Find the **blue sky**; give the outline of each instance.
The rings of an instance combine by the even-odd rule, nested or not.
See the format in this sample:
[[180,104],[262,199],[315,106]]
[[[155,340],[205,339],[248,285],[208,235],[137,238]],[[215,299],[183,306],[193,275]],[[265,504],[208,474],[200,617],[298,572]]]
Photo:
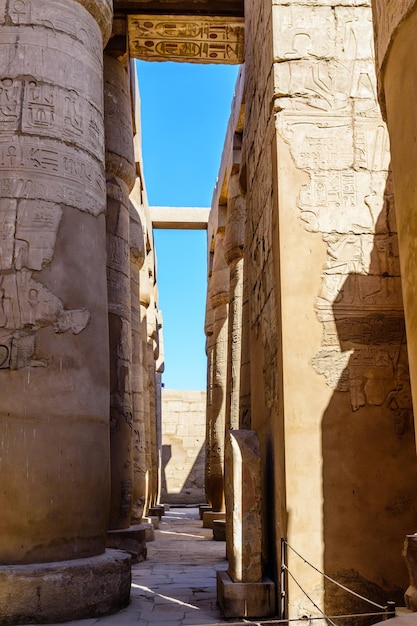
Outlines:
[[[238,69],[238,66],[204,65],[174,63],[138,62],[137,68],[141,95],[142,135],[145,181],[150,205],[209,207],[216,182]],[[207,272],[206,265],[206,231],[174,231],[156,230],[155,235],[158,263],[159,304],[163,314],[165,354],[165,371],[162,379],[167,389],[206,389],[206,366],[204,324]]]

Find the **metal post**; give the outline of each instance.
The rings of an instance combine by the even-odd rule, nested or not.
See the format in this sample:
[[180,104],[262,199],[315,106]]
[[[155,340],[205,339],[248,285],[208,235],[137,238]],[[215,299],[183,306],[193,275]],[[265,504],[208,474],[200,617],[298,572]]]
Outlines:
[[281,579],[280,602],[280,618],[284,620],[286,619],[287,607],[287,544],[285,538],[281,538]]
[[387,601],[387,604],[385,608],[386,615],[384,616],[383,621],[386,621],[395,617],[396,615],[396,603],[393,601]]

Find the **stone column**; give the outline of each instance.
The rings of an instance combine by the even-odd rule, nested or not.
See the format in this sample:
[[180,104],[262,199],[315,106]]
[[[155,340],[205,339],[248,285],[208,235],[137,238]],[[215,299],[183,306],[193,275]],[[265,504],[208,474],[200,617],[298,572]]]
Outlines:
[[144,506],[145,515],[147,515],[151,504],[150,498],[151,484],[151,437],[150,414],[149,366],[148,368],[149,355],[147,346],[148,344],[148,324],[147,320],[150,303],[149,272],[148,268],[149,264],[149,254],[148,252],[144,265],[140,273],[140,301],[141,323],[141,379],[143,382],[143,417],[145,433],[145,454],[146,484],[145,507]]
[[[0,591],[7,600],[2,606],[2,624],[27,623],[29,617],[38,622],[64,621],[112,611],[128,601],[130,568],[127,559],[112,551],[104,555],[109,493],[108,403],[109,391],[106,258],[102,48],[111,28],[111,0],[60,0],[0,1],[2,76],[0,130],[0,210],[2,229],[0,272],[0,340],[2,388],[0,429],[1,473]],[[102,585],[103,569],[109,573],[105,590]]]
[[149,411],[150,417],[149,421],[150,429],[150,458],[151,464],[150,487],[150,506],[155,507],[157,503],[158,493],[158,461],[157,438],[157,414],[156,391],[156,369],[155,364],[158,357],[157,330],[156,313],[155,304],[151,296],[151,303],[148,309],[147,316],[147,329],[148,335],[147,348],[148,362],[147,360],[148,372],[149,400]]
[[226,430],[239,428],[240,386],[241,370],[242,330],[243,280],[244,263],[243,258],[245,202],[240,192],[238,172],[231,175],[229,183],[228,211],[225,238],[225,259],[229,267],[230,274],[229,315],[228,319],[229,329],[226,410]]
[[213,312],[210,306],[210,295],[208,291],[207,298],[207,304],[205,324],[206,344],[207,366],[207,384],[206,407],[206,419],[205,472],[205,493],[207,502],[210,508],[212,504],[210,473],[211,453],[211,438],[212,434],[211,430],[212,418],[212,400],[213,378]]
[[227,548],[229,567],[227,572],[217,572],[218,601],[224,617],[266,617],[275,615],[275,586],[273,582],[262,577],[262,533],[261,512],[262,504],[261,461],[259,441],[256,432],[247,430],[233,430],[226,433],[225,457],[228,470],[226,477],[226,522]]
[[219,232],[216,236],[212,273],[210,281],[210,304],[213,310],[213,370],[212,403],[210,430],[210,447],[208,451],[210,468],[209,482],[213,511],[217,512],[224,511],[224,448],[225,426],[226,392],[227,366],[228,317],[229,279],[229,269],[224,258],[224,232]]
[[142,359],[143,361],[141,329],[140,294],[140,272],[145,259],[145,250],[143,232],[139,214],[131,201],[130,206],[130,250],[131,270],[130,274],[131,286],[132,340],[132,394],[133,416],[133,478],[132,501],[132,523],[140,524],[143,516],[146,498],[146,462],[144,408],[144,382],[142,374]]
[[109,523],[109,530],[128,528],[131,522],[133,474],[132,425],[133,415],[131,380],[132,350],[131,322],[129,206],[129,194],[135,182],[132,118],[130,99],[130,90],[128,74],[122,63],[112,57],[105,55],[104,61],[107,194],[107,264],[109,311],[110,373],[110,439],[111,461],[111,493]]

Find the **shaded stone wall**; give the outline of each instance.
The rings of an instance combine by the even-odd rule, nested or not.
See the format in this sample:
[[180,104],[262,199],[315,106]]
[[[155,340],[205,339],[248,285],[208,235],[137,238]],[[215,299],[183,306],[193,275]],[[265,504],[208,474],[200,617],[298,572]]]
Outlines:
[[162,488],[161,499],[163,503],[178,504],[193,504],[204,503],[206,498],[204,484],[205,457],[206,417],[206,392],[162,389]]

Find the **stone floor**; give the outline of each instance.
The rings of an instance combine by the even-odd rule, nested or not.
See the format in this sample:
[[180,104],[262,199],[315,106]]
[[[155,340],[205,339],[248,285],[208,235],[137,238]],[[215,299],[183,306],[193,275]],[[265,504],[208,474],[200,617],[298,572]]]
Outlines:
[[[208,529],[203,529],[197,508],[171,508],[161,519],[159,530],[155,530],[155,541],[148,543],[148,560],[132,567],[131,604],[124,610],[110,616],[69,622],[66,626],[201,626],[217,626],[224,623],[233,626],[244,624],[276,626],[280,620],[222,620],[216,601],[216,570],[227,570],[227,562],[225,558],[225,542],[213,541],[213,532]],[[400,616],[388,622],[393,626],[417,626],[417,614]],[[305,620],[292,621],[293,626],[305,625]]]
[[162,518],[158,529],[155,533],[155,541],[148,543],[147,561],[132,566],[131,604],[126,609],[112,616],[69,622],[67,626],[134,626],[193,626],[231,623],[231,620],[222,620],[216,601],[216,569],[227,569],[227,562],[225,558],[225,542],[212,541],[213,533],[208,529],[203,529],[197,508],[177,508],[169,510]]

